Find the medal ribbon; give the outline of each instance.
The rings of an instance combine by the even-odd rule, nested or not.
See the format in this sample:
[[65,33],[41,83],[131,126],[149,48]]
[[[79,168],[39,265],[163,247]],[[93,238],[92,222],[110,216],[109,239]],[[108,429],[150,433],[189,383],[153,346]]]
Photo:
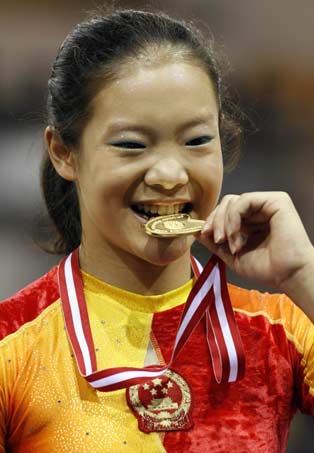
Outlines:
[[197,278],[185,304],[177,332],[170,361],[167,366],[154,365],[143,368],[123,367],[110,368],[97,371],[97,365],[96,356],[84,293],[83,282],[79,265],[78,248],[60,262],[58,273],[60,294],[67,333],[73,350],[80,373],[89,383],[92,387],[100,391],[111,391],[139,384],[151,379],[162,376],[170,367],[203,316],[206,312],[206,320],[207,340],[210,351],[214,373],[217,382],[233,382],[242,378],[244,374],[245,362],[242,341],[236,323],[228,292],[224,264],[217,256],[213,255],[203,270],[197,259],[191,256],[192,268]]

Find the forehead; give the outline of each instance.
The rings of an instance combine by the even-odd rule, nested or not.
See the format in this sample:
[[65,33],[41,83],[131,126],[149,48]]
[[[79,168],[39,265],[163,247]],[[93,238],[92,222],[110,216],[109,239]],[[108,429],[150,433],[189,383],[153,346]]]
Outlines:
[[129,74],[124,70],[122,75],[108,85],[101,87],[92,102],[92,109],[95,116],[104,118],[110,116],[131,116],[135,120],[139,120],[162,117],[164,118],[171,117],[172,121],[177,118],[184,120],[196,115],[218,116],[217,98],[213,84],[205,70],[196,65],[184,63],[170,63],[155,67],[147,67],[129,68]]

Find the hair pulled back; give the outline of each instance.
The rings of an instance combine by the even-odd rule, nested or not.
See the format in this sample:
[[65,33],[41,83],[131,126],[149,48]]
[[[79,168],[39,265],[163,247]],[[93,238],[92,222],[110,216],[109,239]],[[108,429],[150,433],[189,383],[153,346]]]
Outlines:
[[[234,120],[234,115],[224,86],[221,80],[220,70],[211,39],[203,35],[196,26],[181,20],[174,19],[162,12],[150,12],[124,9],[104,14],[96,14],[90,19],[79,24],[71,31],[62,44],[52,67],[51,77],[48,82],[47,113],[47,122],[59,136],[64,145],[75,148],[79,145],[82,132],[92,112],[90,105],[99,85],[115,79],[123,63],[137,61],[141,56],[145,62],[155,48],[169,47],[174,60],[179,58],[201,66],[208,74],[215,88],[220,116],[220,132],[225,165],[229,168],[233,167],[238,158],[240,129]],[[79,246],[81,239],[81,228],[79,204],[75,184],[62,178],[55,170],[46,151],[41,170],[41,183],[48,212],[56,228],[56,235],[45,249],[52,253],[67,254]]]

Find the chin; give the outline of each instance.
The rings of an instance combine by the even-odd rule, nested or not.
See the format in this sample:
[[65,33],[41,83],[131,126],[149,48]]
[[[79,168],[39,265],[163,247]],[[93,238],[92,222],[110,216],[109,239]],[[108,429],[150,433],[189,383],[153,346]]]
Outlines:
[[143,259],[148,262],[154,265],[159,266],[164,266],[169,264],[179,259],[187,253],[190,253],[191,246],[194,241],[194,236],[182,236],[175,238],[155,238],[154,242],[150,241],[146,244],[143,255]]

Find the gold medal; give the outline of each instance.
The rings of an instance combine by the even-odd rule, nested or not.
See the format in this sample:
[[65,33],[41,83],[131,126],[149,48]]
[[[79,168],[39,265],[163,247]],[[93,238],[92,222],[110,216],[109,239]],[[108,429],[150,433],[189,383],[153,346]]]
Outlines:
[[162,237],[175,237],[181,235],[192,234],[196,232],[201,231],[206,221],[202,220],[192,219],[189,215],[184,213],[182,214],[177,214],[161,216],[155,217],[151,219],[144,225],[145,231],[148,235]]

